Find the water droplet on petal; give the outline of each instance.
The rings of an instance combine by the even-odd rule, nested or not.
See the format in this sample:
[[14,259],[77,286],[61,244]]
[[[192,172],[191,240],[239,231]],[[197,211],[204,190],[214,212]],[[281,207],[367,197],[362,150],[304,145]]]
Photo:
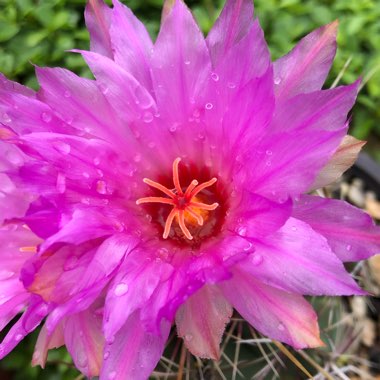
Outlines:
[[109,380],[114,380],[116,377],[116,372],[114,371],[110,373],[109,372],[108,379]]
[[63,193],[66,191],[66,178],[64,174],[60,173],[59,172],[57,176],[56,187],[57,191],[62,194]]
[[41,119],[45,122],[48,123],[52,120],[52,116],[51,114],[47,112],[43,112],[41,115]]
[[154,118],[152,113],[150,112],[145,112],[143,117],[143,121],[146,123],[148,123],[152,122]]
[[241,226],[237,228],[236,232],[241,236],[245,236],[247,232],[247,231],[246,227],[242,226]]
[[86,179],[90,178],[90,174],[87,172],[83,172],[82,174],[84,178],[88,178]]
[[141,156],[140,154],[136,154],[134,158],[135,163],[136,162],[140,162],[142,157]]
[[109,351],[106,351],[103,356],[103,359],[106,360],[107,360],[110,354]]
[[352,245],[348,244],[346,247],[347,252],[348,251],[351,251],[352,249]]
[[274,83],[277,85],[281,83],[281,78],[280,77],[276,77],[274,80]]
[[100,159],[98,158],[94,158],[93,161],[94,165],[97,166],[100,164]]
[[213,104],[211,103],[207,103],[205,106],[205,107],[207,110],[211,110],[213,108]]
[[23,339],[23,335],[22,334],[18,334],[15,336],[15,340],[17,341],[21,341]]
[[58,152],[63,154],[65,155],[69,154],[71,150],[71,146],[68,144],[62,141],[55,141],[54,143],[53,141],[53,146]]
[[215,81],[219,81],[219,75],[216,73],[212,73],[211,76],[211,78]]
[[184,63],[186,65],[190,65],[191,61],[189,60],[185,60]]
[[228,88],[232,89],[236,88],[236,84],[232,82],[229,82],[227,85]]
[[271,166],[272,162],[271,164],[271,161],[267,160],[269,161],[266,161],[266,166],[269,166],[267,167]]
[[64,93],[64,97],[67,98],[71,97],[71,92],[68,90],[67,89]]
[[271,155],[274,153],[270,150],[266,150],[266,155],[270,156]]
[[186,334],[185,336],[185,340],[189,342],[193,339],[193,335],[191,334]]
[[124,283],[120,283],[115,287],[114,294],[117,296],[121,296],[127,293],[129,289],[129,288],[128,284]]
[[292,231],[297,231],[297,227],[293,226],[291,228]]
[[2,121],[6,123],[8,123],[12,121],[12,120],[8,114],[6,113],[5,112],[2,116]]
[[135,89],[134,92],[136,105],[137,103],[141,108],[145,109],[150,108],[153,104],[153,100],[148,91],[142,86],[138,85]]
[[263,261],[263,259],[262,255],[258,254],[254,254],[251,259],[251,263],[256,266],[260,265]]
[[284,331],[285,330],[285,326],[281,323],[279,323],[277,327],[279,329],[277,330]]

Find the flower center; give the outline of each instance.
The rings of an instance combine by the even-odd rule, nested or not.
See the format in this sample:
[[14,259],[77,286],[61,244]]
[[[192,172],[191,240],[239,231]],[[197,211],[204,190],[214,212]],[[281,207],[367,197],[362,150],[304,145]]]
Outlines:
[[184,192],[180,184],[178,167],[181,160],[180,158],[176,158],[173,163],[173,179],[174,189],[170,189],[159,183],[146,178],[143,179],[143,182],[165,194],[168,197],[147,197],[141,198],[136,201],[137,205],[148,203],[155,203],[173,206],[166,220],[163,235],[164,240],[168,238],[173,223],[175,220],[184,236],[189,240],[194,240],[187,226],[196,223],[201,227],[208,218],[209,212],[215,210],[219,205],[218,203],[208,204],[202,202],[200,198],[201,192],[215,184],[218,178],[214,178],[200,184],[194,178]]

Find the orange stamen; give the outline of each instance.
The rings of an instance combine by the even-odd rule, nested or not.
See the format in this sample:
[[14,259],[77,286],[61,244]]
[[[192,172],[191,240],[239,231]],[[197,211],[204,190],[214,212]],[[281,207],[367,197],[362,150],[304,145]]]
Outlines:
[[180,158],[176,158],[173,163],[173,178],[174,190],[171,190],[164,186],[156,182],[146,178],[143,179],[143,182],[154,188],[158,189],[170,198],[158,197],[146,197],[138,199],[135,203],[138,205],[146,203],[160,203],[172,205],[174,207],[169,214],[165,223],[163,237],[164,239],[168,238],[173,221],[176,217],[179,226],[182,232],[187,239],[192,240],[193,237],[186,225],[186,213],[193,217],[201,227],[205,221],[201,215],[195,209],[211,211],[215,210],[219,205],[217,202],[210,205],[204,203],[198,202],[195,196],[203,190],[213,185],[217,181],[217,177],[210,180],[199,185],[197,180],[193,180],[184,193],[180,184],[179,173],[179,164],[181,160]]
[[24,252],[37,253],[37,247],[35,246],[23,246],[25,247],[20,247],[19,250],[20,252]]

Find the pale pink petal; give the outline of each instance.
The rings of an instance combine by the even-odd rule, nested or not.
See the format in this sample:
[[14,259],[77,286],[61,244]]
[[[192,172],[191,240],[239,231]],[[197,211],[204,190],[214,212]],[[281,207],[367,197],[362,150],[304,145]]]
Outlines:
[[312,186],[312,189],[317,189],[328,185],[335,181],[349,168],[354,164],[362,148],[367,142],[359,140],[352,136],[346,135],[342,141],[338,149],[331,158],[325,167],[321,170]]
[[114,8],[112,12],[112,21],[110,29],[110,34],[112,43],[114,58],[115,62],[124,68],[127,72],[131,74],[146,88],[151,89],[152,84],[150,74],[150,56],[153,44],[144,24],[139,21],[133,14],[130,9],[122,4],[118,0],[114,0]]
[[232,279],[219,285],[222,289],[225,296],[233,306],[241,315],[245,319],[255,328],[261,333],[269,337],[291,345],[297,349],[322,346],[323,344],[319,336],[319,329],[317,321],[317,316],[310,305],[300,295],[296,295],[265,285],[241,270],[234,270],[234,275]]
[[290,218],[275,234],[264,237],[249,239],[255,249],[251,256],[237,266],[243,268],[258,280],[269,285],[299,294],[310,295],[351,295],[355,294],[362,295],[367,294],[355,282],[331,249],[324,237],[313,230],[308,224],[294,218]]
[[163,321],[160,334],[153,334],[146,331],[140,320],[138,312],[134,312],[129,318],[121,330],[116,334],[113,342],[107,345],[104,350],[104,360],[100,376],[100,380],[124,380],[128,379],[139,380],[146,380],[154,369],[162,354],[166,340],[170,331],[170,323]]
[[45,324],[41,329],[37,341],[33,355],[32,362],[32,366],[36,366],[38,365],[45,369],[46,359],[47,361],[48,351],[51,349],[58,348],[64,345],[63,326],[60,324],[49,336]]
[[86,377],[91,378],[99,375],[103,359],[104,337],[102,331],[102,314],[97,314],[95,308],[93,307],[80,313],[78,313],[68,317],[64,326],[64,337],[66,346],[76,366]]
[[101,0],[89,0],[85,11],[85,15],[86,25],[89,31],[90,35],[90,42],[91,50],[98,53],[113,58],[113,52],[111,42],[109,29],[110,29],[112,10]]
[[210,285],[206,285],[188,299],[178,310],[176,316],[176,322],[178,335],[184,339],[186,346],[192,354],[201,357],[215,360],[219,360],[220,354],[220,343],[226,325],[229,321],[233,311],[231,306],[223,296],[221,292],[216,286]]
[[294,96],[301,93],[305,93],[321,89],[332,64],[336,50],[336,38],[338,23],[339,22],[335,21],[316,30],[309,34],[300,41],[290,53],[276,61],[274,65],[276,92],[277,98],[283,100]]
[[308,223],[312,228],[326,238],[334,253],[343,261],[356,261],[365,259],[375,254],[380,252],[380,228],[376,226],[370,216],[361,210],[343,201],[303,195],[299,201],[295,202],[293,216]]

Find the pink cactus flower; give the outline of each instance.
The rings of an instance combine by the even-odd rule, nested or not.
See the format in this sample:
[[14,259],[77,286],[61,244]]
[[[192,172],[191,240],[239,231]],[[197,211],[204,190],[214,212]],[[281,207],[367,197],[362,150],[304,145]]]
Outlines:
[[329,24],[304,37],[290,53],[272,64],[259,22],[253,18],[252,0],[229,0],[206,40],[183,1],[166,1],[158,39],[153,44],[143,24],[117,0],[111,9],[100,0],[91,0],[86,9],[86,21],[91,37],[91,51],[80,51],[95,76],[95,80],[81,78],[62,68],[36,68],[40,89],[38,93],[0,77],[0,203],[1,221],[0,328],[23,311],[0,345],[0,358],[6,355],[44,320],[32,361],[44,367],[48,350],[65,344],[77,368],[87,377],[100,376],[101,380],[148,379],[162,354],[173,321],[190,352],[202,358],[218,359],[221,336],[234,308],[260,333],[298,348],[321,346],[316,313],[303,296],[365,294],[346,271],[342,262],[366,259],[380,250],[380,233],[368,215],[344,202],[308,195],[314,189],[334,180],[353,163],[362,143],[347,136],[347,115],[354,103],[359,83],[321,91],[335,53],[336,22]]

